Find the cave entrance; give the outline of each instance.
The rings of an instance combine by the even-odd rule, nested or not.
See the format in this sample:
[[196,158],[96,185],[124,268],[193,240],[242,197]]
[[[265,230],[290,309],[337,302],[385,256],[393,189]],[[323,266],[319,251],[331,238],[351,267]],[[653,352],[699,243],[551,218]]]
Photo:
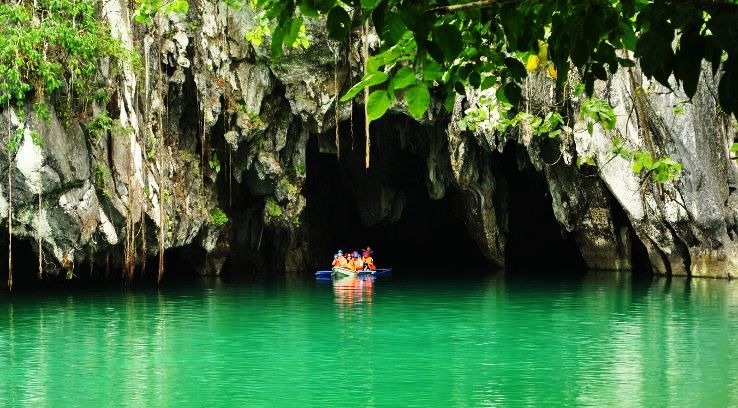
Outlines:
[[508,269],[515,271],[534,272],[544,273],[553,269],[562,272],[582,273],[586,271],[586,265],[573,236],[564,232],[553,214],[552,201],[544,175],[536,170],[530,162],[524,149],[515,143],[508,143],[501,156],[495,157],[502,162],[501,168],[508,185],[508,200],[509,205],[506,256]]
[[374,249],[376,262],[380,266],[401,267],[405,270],[429,272],[453,265],[471,270],[488,264],[467,231],[459,209],[460,201],[456,192],[449,189],[444,198],[437,200],[430,199],[425,180],[426,164],[421,152],[428,136],[428,129],[403,116],[391,116],[372,123],[371,165],[368,171],[364,169],[364,143],[362,115],[355,114],[353,137],[349,123],[344,123],[339,127],[341,136],[340,161],[335,154],[335,134],[311,135],[306,153],[307,177],[304,192],[307,198],[306,218],[313,261],[318,268],[327,266],[336,250],[358,250],[368,245]]

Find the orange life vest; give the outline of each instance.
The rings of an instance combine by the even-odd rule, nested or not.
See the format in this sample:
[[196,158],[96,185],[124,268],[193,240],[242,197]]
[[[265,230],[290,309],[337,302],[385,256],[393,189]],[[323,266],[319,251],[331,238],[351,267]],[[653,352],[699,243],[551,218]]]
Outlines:
[[339,256],[338,261],[338,266],[342,267],[346,267],[347,261],[345,257],[341,256]]
[[364,258],[364,264],[371,270],[376,270],[376,266],[374,264],[373,258],[370,256],[368,256]]

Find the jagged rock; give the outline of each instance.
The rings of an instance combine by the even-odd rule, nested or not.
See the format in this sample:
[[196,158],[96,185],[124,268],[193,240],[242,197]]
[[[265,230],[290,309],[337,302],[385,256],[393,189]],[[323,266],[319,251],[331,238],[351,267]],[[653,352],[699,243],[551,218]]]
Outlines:
[[[107,78],[116,90],[108,107],[117,125],[100,138],[90,137],[86,118],[63,125],[52,108],[50,121],[42,121],[28,110],[25,124],[12,108],[0,108],[0,130],[9,135],[24,126],[24,139],[12,159],[13,198],[10,202],[7,167],[0,168],[0,216],[6,223],[9,204],[14,208],[14,235],[35,243],[40,238],[43,252],[53,256],[58,272],[87,261],[98,263],[132,244],[140,259],[157,253],[161,239],[165,249],[194,245],[200,252],[198,271],[218,274],[228,253],[235,263],[257,269],[301,270],[312,262],[308,248],[309,226],[300,222],[308,199],[303,192],[307,146],[311,134],[319,135],[319,152],[337,154],[334,125],[350,120],[354,103],[336,103],[336,99],[361,75],[361,39],[354,35],[349,47],[327,39],[319,21],[308,25],[309,49],[288,49],[280,62],[271,61],[267,44],[256,48],[242,39],[256,24],[248,6],[238,11],[217,0],[193,1],[189,16],[159,15],[152,27],[133,26],[127,0],[103,0],[102,9],[114,36],[143,56],[143,73],[125,65],[119,76]],[[500,266],[506,265],[510,190],[515,188],[500,165],[500,154],[515,145],[519,161],[535,169],[544,178],[555,218],[563,235],[572,236],[589,268],[622,270],[632,267],[635,245],[643,245],[654,270],[663,274],[722,277],[735,277],[738,270],[738,168],[727,150],[736,137],[735,122],[717,112],[714,95],[715,81],[706,70],[691,104],[673,83],[675,92],[647,80],[635,69],[618,71],[610,80],[597,84],[597,95],[608,100],[618,116],[617,129],[608,132],[596,126],[591,134],[576,113],[580,102],[576,97],[563,104],[551,79],[540,73],[531,74],[524,93],[526,109],[532,112],[557,110],[568,116],[570,130],[555,140],[538,138],[525,126],[501,132],[486,123],[471,131],[458,126],[466,111],[496,91],[470,92],[458,99],[451,115],[443,113],[441,101],[432,101],[432,108],[415,131],[401,103],[392,107],[393,115],[376,123],[380,130],[398,136],[380,147],[367,172],[362,158],[355,158],[343,168],[360,188],[352,191],[363,226],[396,223],[406,207],[406,194],[392,184],[399,152],[409,152],[424,158],[427,195],[440,200],[452,189],[459,192],[466,227],[488,260]],[[684,164],[682,179],[660,186],[631,171],[631,163],[611,152],[616,135],[631,149],[649,147]],[[228,228],[214,228],[210,220],[211,209],[224,208],[230,217]],[[581,158],[591,158],[597,167],[575,165]],[[9,151],[0,147],[0,162],[8,163]],[[30,131],[38,132],[42,143],[34,144]],[[108,62],[101,61],[101,73],[109,74]],[[367,41],[372,48],[377,40],[373,33]]]

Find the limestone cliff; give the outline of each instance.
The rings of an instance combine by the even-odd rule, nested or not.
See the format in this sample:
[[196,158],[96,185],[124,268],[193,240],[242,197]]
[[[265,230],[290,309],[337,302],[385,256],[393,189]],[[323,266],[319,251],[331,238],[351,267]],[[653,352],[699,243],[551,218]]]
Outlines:
[[[126,0],[102,0],[102,11],[115,37],[142,56],[142,68],[128,66],[108,79],[117,91],[106,108],[116,123],[101,136],[94,136],[88,120],[62,121],[52,110],[51,120],[41,120],[28,109],[26,134],[18,151],[9,160],[7,148],[0,149],[0,161],[12,165],[12,198],[9,202],[8,166],[0,169],[0,215],[7,227],[8,205],[13,205],[13,236],[43,252],[45,274],[83,274],[81,264],[89,265],[93,274],[123,265],[130,278],[139,271],[142,263],[162,248],[179,252],[202,273],[218,273],[227,256],[241,269],[303,270],[315,262],[309,242],[313,225],[304,222],[307,147],[311,137],[317,138],[322,152],[337,153],[335,142],[348,141],[349,122],[363,123],[355,113],[360,102],[336,104],[336,98],[361,76],[361,37],[339,45],[323,36],[321,27],[308,26],[309,49],[290,49],[278,63],[271,61],[266,47],[254,47],[243,38],[256,24],[249,9],[235,10],[216,0],[192,1],[189,15],[158,16],[153,26],[134,24]],[[623,270],[632,267],[634,246],[645,247],[652,270],[662,274],[722,277],[734,277],[738,272],[736,165],[728,150],[737,135],[735,124],[715,107],[715,79],[704,73],[695,99],[686,104],[684,94],[645,80],[636,69],[628,69],[597,85],[597,94],[615,107],[619,122],[612,132],[596,127],[591,135],[577,115],[579,99],[561,97],[545,74],[531,74],[524,92],[525,109],[537,112],[556,110],[568,114],[573,130],[555,139],[535,137],[525,125],[504,133],[482,125],[472,132],[458,126],[465,110],[479,103],[480,94],[471,91],[457,101],[452,115],[439,105],[418,124],[402,116],[403,106],[393,106],[394,114],[373,124],[372,133],[393,132],[398,142],[372,147],[372,171],[364,172],[362,149],[345,170],[357,177],[369,174],[365,188],[353,192],[363,224],[394,223],[403,216],[406,194],[392,183],[392,149],[405,148],[424,158],[427,194],[437,200],[453,191],[459,194],[466,228],[486,258],[500,267],[508,262],[510,195],[516,183],[500,165],[500,153],[514,149],[518,168],[530,167],[544,178],[553,213],[563,235],[572,237],[589,268]],[[617,135],[631,148],[650,148],[684,164],[680,180],[662,186],[632,172],[630,162],[612,155],[612,141]],[[12,135],[21,124],[13,108],[0,108],[0,130]],[[231,219],[225,225],[214,216],[222,207]],[[577,158],[589,158],[596,166],[576,166]],[[30,130],[38,131],[42,143],[34,143]],[[356,131],[357,146],[362,145],[363,134]],[[107,72],[106,62],[101,60],[100,71]]]

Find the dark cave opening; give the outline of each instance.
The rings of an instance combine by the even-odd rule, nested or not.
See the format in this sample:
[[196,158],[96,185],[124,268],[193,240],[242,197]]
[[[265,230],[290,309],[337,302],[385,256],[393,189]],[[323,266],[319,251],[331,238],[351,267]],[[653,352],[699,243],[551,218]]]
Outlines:
[[527,156],[516,143],[509,143],[501,154],[495,158],[501,161],[501,167],[508,186],[509,199],[508,228],[506,255],[509,270],[533,272],[545,272],[552,269],[562,272],[583,273],[586,269],[586,265],[573,236],[566,234],[555,218],[552,207],[552,200],[543,174],[537,171],[529,161]]
[[[321,142],[335,143],[324,135],[311,135],[307,150],[307,180],[303,191],[307,198],[306,220],[309,228],[311,251],[320,263],[316,266],[328,266],[336,250],[359,250],[369,245],[374,249],[378,267],[400,267],[405,270],[429,272],[444,267],[457,266],[472,269],[488,264],[467,231],[457,207],[460,203],[458,193],[450,188],[441,200],[432,200],[428,194],[425,178],[426,165],[424,157],[411,151],[414,138],[426,137],[423,127],[403,118],[393,116],[372,124],[372,162],[369,170],[364,170],[364,147],[363,124],[355,120],[353,132],[355,141],[352,145],[350,124],[344,123],[341,127],[341,155],[339,160],[334,152],[321,152]],[[377,195],[383,195],[385,204],[392,201],[392,208],[387,216],[370,225],[362,221],[360,205],[364,206],[364,212],[372,214],[383,212],[377,209]]]
[[[37,280],[38,262],[38,256],[33,247],[31,241],[27,239],[14,237],[12,241],[13,267],[13,284],[15,288],[34,285]],[[7,252],[0,257],[2,265],[2,274],[0,274],[0,288],[7,288],[9,273],[8,266],[8,254]],[[7,235],[4,239],[0,239],[0,245],[7,250],[8,246]]]

